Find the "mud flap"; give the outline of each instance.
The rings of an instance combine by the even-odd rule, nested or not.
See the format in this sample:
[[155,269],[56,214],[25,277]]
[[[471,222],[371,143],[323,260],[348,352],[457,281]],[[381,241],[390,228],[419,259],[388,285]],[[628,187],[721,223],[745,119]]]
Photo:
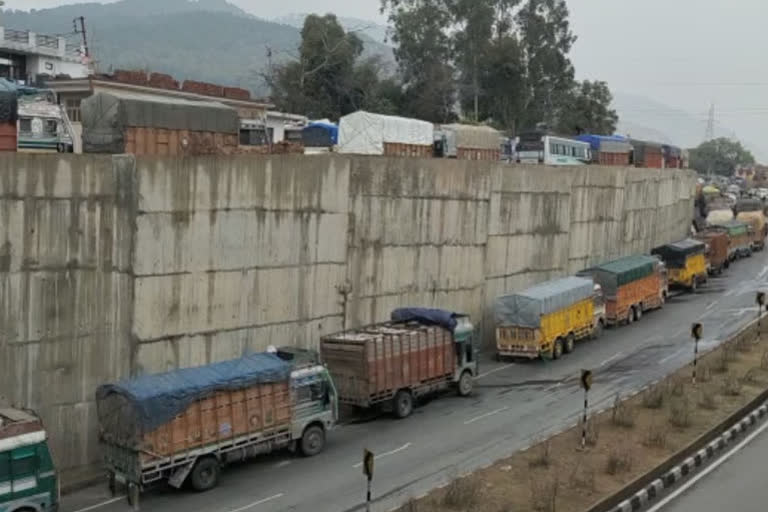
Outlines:
[[194,466],[195,462],[193,461],[186,465],[179,467],[168,480],[169,485],[177,489],[181,488],[181,487],[189,474],[192,470]]

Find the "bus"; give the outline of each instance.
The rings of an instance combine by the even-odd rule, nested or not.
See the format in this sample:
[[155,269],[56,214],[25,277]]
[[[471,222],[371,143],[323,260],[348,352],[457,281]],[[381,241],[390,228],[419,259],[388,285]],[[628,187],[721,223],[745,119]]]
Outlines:
[[56,103],[53,95],[50,91],[25,88],[24,93],[20,94],[18,104],[18,152],[48,152],[69,153],[73,152],[74,144],[74,130],[63,106]]
[[554,136],[541,132],[528,132],[520,135],[517,147],[517,162],[524,164],[539,164],[563,166],[580,165],[588,164],[591,160],[591,151],[590,144],[568,138]]

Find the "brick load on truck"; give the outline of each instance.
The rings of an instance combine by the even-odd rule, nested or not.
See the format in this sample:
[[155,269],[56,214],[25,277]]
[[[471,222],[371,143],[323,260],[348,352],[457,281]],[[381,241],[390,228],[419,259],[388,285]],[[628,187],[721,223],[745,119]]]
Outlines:
[[594,309],[595,305],[595,284],[591,277],[576,277],[572,276],[542,283],[519,293],[498,297],[494,306],[496,329],[497,354],[499,358],[506,357],[559,359],[562,354],[573,351],[575,341],[591,337],[595,329]]
[[419,396],[441,391],[455,384],[460,395],[468,395],[472,389],[472,379],[477,375],[477,351],[474,338],[474,329],[467,316],[446,311],[415,308],[406,308],[392,312],[393,321],[325,336],[321,340],[321,357],[337,387],[340,403],[362,408],[367,408],[380,405],[387,409],[391,408],[397,417],[406,417],[412,412],[413,400]]
[[645,311],[659,308],[664,305],[666,298],[666,270],[664,264],[657,258],[645,255],[632,255],[605,263],[580,272],[579,276],[591,276],[602,288],[606,301],[606,320],[609,325],[632,322],[640,319]]

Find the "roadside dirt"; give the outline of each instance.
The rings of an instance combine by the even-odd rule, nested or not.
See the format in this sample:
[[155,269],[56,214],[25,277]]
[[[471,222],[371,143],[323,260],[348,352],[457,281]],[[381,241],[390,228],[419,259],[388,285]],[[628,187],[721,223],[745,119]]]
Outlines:
[[722,346],[699,359],[696,384],[692,384],[692,365],[687,366],[655,386],[627,400],[617,399],[609,410],[588,420],[588,445],[585,451],[580,449],[582,426],[577,427],[535,445],[529,449],[497,462],[493,466],[457,480],[419,500],[411,500],[399,512],[513,512],[526,511],[549,512],[583,512],[600,500],[612,494],[660,464],[707,432],[768,388],[768,334],[763,334],[759,342],[753,329],[743,332]]

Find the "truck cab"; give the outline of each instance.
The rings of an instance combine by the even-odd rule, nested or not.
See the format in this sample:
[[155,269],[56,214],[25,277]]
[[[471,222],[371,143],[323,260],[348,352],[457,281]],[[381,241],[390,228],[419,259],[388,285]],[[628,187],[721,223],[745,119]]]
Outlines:
[[47,442],[47,435],[40,420],[34,413],[10,408],[0,408],[0,512],[52,512],[58,510],[59,496],[58,481]]
[[479,349],[477,345],[474,327],[468,315],[454,315],[457,323],[454,332],[454,340],[456,345],[457,357],[456,367],[454,377],[454,381],[457,385],[459,394],[465,396],[470,394],[473,386],[473,379],[478,375],[479,369]]

